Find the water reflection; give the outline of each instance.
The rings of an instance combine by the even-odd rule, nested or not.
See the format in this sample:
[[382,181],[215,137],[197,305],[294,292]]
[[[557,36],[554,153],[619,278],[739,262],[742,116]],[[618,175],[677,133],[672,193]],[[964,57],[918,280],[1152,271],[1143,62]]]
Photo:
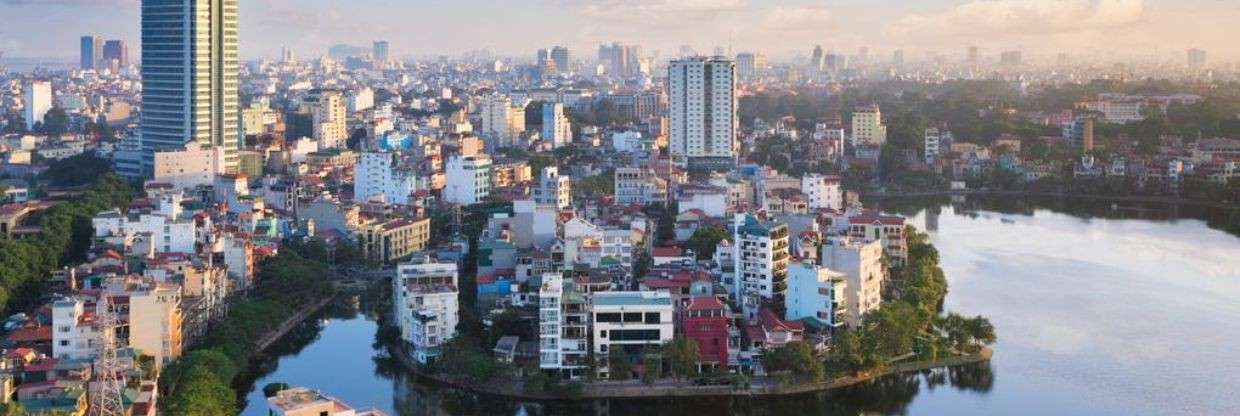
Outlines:
[[913,223],[930,230],[951,283],[946,308],[966,314],[989,316],[1000,334],[993,362],[890,376],[841,390],[774,399],[724,397],[563,402],[524,402],[454,390],[409,374],[378,345],[375,320],[387,307],[376,294],[362,295],[332,307],[272,347],[270,356],[253,367],[244,415],[266,415],[261,386],[274,381],[311,386],[359,407],[376,407],[395,415],[608,415],[659,414],[700,416],[706,414],[773,415],[942,414],[1240,414],[1240,398],[1232,392],[1240,380],[1240,361],[1233,356],[1240,339],[1240,238],[1217,231],[1240,219],[1234,211],[1135,204],[1116,206],[1100,202],[1042,201],[1019,198],[971,198],[954,205],[946,198],[928,201],[883,201],[883,209],[908,214]]

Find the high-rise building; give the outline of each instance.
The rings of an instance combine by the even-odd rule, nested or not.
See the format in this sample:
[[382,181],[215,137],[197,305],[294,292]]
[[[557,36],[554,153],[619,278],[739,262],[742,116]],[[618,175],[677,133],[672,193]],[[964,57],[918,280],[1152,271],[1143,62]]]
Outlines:
[[393,284],[393,306],[402,341],[408,343],[414,358],[422,363],[428,363],[438,356],[443,345],[456,336],[456,325],[459,320],[458,283],[458,271],[455,263],[438,263],[431,261],[415,262],[398,264]]
[[314,103],[312,116],[313,120],[314,138],[318,141],[320,149],[334,148],[344,146],[348,138],[346,119],[346,109],[343,96],[339,91],[325,90],[318,94],[317,102]]
[[1093,149],[1094,141],[1093,133],[1094,127],[1094,122],[1092,117],[1078,117],[1073,120],[1063,125],[1062,133],[1062,137],[1077,147],[1083,152],[1086,152]]
[[864,145],[880,146],[886,142],[887,134],[887,128],[883,123],[881,111],[878,105],[872,105],[857,108],[852,115],[852,141],[854,145]]
[[291,63],[296,62],[296,56],[293,50],[287,47],[283,47],[281,50],[281,62],[286,63]]
[[554,46],[550,52],[550,58],[559,73],[571,73],[576,72],[572,66],[572,62],[571,53],[568,48],[561,46]]
[[811,59],[809,65],[809,69],[812,71],[822,71],[825,66],[825,55],[823,47],[820,45],[816,45],[812,52]]
[[492,160],[486,155],[477,155],[475,156],[453,157],[447,162],[445,170],[445,186],[443,190],[443,198],[446,202],[464,205],[469,205],[483,202],[490,195],[491,170]]
[[772,306],[782,312],[784,307],[784,298],[787,287],[786,277],[789,258],[789,229],[787,224],[774,222],[763,222],[751,214],[737,214],[733,219],[734,263],[735,276],[731,290],[740,305],[746,319],[753,319],[763,306]]
[[756,57],[754,53],[745,52],[737,55],[736,60],[737,75],[743,80],[753,79],[757,73]]
[[1012,66],[1016,66],[1021,65],[1022,61],[1022,55],[1021,51],[1003,51],[1000,56],[1000,63],[1003,65]]
[[570,176],[559,174],[558,167],[552,166],[547,166],[540,172],[539,184],[537,188],[532,189],[533,193],[533,199],[537,204],[554,205],[558,209],[564,209],[570,207],[572,203],[571,189],[572,187]]
[[86,70],[92,69],[99,70],[99,66],[102,59],[102,49],[103,41],[101,37],[93,35],[81,36],[80,47],[80,65],[81,69]]
[[542,122],[542,129],[541,133],[543,140],[550,141],[555,149],[570,143],[572,139],[571,123],[565,114],[563,104],[559,103],[546,103],[543,105]]
[[598,53],[598,60],[604,67],[605,73],[610,76],[619,77],[629,77],[639,74],[641,69],[640,47],[633,45],[624,45],[614,41],[611,45],[600,45]]
[[373,42],[373,48],[372,55],[374,60],[379,63],[384,63],[388,62],[390,58],[389,51],[389,42],[382,40]]
[[233,173],[237,165],[236,153],[240,138],[239,125],[237,0],[141,0],[143,100],[141,135],[144,171],[149,173],[153,165],[153,156],[156,149],[181,148],[189,141],[224,149],[225,156],[224,171]]
[[483,136],[493,140],[500,147],[512,146],[525,130],[525,112],[523,106],[515,106],[510,97],[501,95],[490,95],[482,98],[480,103],[482,124],[481,132]]
[[36,123],[42,123],[45,115],[53,107],[52,100],[52,91],[50,82],[46,81],[31,81],[25,85],[24,92],[24,116],[26,124],[26,128],[29,132],[34,129]]
[[1186,54],[1188,66],[1193,69],[1199,69],[1205,67],[1207,62],[1207,52],[1201,49],[1194,48],[1187,50]]
[[892,59],[892,64],[898,66],[904,64],[905,59],[905,55],[904,50],[898,49],[893,52]]
[[979,48],[976,46],[970,46],[967,50],[967,54],[966,61],[969,63],[979,63]]
[[669,145],[673,161],[679,165],[706,168],[729,166],[733,165],[739,152],[735,63],[727,58],[692,57],[673,61],[669,65],[668,87],[670,122]]
[[950,131],[942,130],[935,128],[927,128],[924,132],[924,159],[927,164],[932,164],[937,163],[944,149],[948,149],[954,137]]
[[109,40],[105,42],[102,51],[102,57],[105,66],[114,64],[118,68],[123,68],[128,66],[128,48],[126,42],[122,40]]
[[860,325],[865,314],[879,308],[882,302],[881,295],[886,278],[882,263],[883,251],[881,242],[877,240],[867,242],[847,237],[831,237],[822,242],[820,258],[821,265],[844,274],[846,282],[845,291],[846,322],[851,328]]
[[410,205],[410,197],[416,189],[416,176],[412,169],[403,169],[398,166],[398,156],[388,152],[362,152],[355,167],[354,182],[354,201],[380,201],[386,204]]

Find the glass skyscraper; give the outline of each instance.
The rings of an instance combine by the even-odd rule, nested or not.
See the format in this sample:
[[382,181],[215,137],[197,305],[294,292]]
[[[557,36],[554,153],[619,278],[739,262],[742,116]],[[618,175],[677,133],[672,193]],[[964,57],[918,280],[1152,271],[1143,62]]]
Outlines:
[[153,168],[153,154],[156,150],[179,149],[189,142],[222,147],[225,153],[224,172],[235,172],[237,163],[236,152],[239,143],[237,25],[238,0],[141,0],[142,79],[143,83],[141,141],[144,171],[149,175]]

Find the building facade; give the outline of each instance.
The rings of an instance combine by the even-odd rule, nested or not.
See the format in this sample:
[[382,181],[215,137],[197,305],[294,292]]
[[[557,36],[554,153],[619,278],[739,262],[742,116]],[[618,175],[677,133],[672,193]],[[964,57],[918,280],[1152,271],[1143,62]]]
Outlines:
[[671,157],[678,166],[696,168],[728,167],[734,165],[739,152],[737,106],[735,65],[732,60],[720,57],[710,58],[697,57],[673,61],[669,64],[668,85],[670,127],[669,142]]

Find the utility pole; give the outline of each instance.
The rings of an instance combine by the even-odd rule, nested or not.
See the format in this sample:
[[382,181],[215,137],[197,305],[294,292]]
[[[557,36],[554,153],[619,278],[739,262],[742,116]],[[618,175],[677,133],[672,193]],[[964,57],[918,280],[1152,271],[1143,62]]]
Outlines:
[[117,336],[117,330],[120,324],[109,295],[105,290],[97,301],[96,314],[100,329],[100,349],[94,363],[94,378],[96,386],[94,390],[94,395],[90,397],[89,410],[89,416],[124,416],[123,391],[123,382],[120,375],[122,371],[116,353],[121,346]]

